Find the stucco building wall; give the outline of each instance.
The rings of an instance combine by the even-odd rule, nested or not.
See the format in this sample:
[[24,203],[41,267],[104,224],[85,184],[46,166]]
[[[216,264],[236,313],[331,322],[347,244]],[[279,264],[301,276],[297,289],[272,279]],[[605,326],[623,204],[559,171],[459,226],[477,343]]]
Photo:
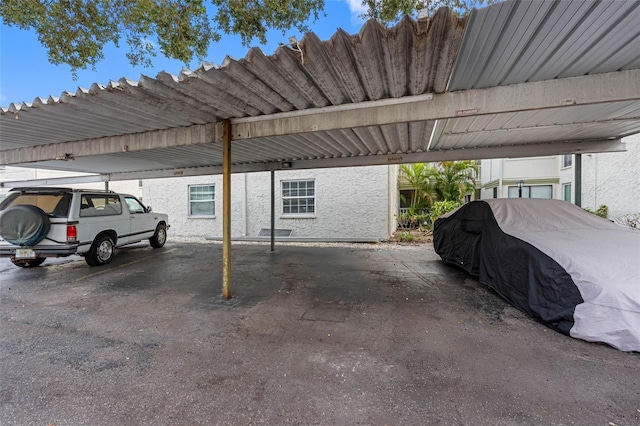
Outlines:
[[545,156],[543,157],[481,160],[481,181],[482,185],[481,194],[481,199],[502,198],[507,198],[509,195],[509,187],[516,188],[519,180],[523,181],[525,186],[538,186],[540,185],[551,186],[552,190],[552,198],[562,198],[558,184],[559,156]]
[[[71,178],[88,175],[86,174],[53,170],[28,168],[7,166],[0,170],[0,182],[24,181],[50,179]],[[142,190],[139,180],[128,180],[122,181],[109,182],[109,189],[118,192],[130,194],[138,197],[142,197]],[[95,183],[69,184],[57,184],[54,186],[69,187],[80,189],[95,189],[102,190],[106,188],[104,182],[93,182]],[[11,188],[0,188],[0,198],[9,192]]]
[[[388,239],[396,212],[391,210],[395,204],[389,202],[390,198],[397,199],[397,175],[390,176],[395,171],[395,166],[372,166],[366,167],[304,170],[275,171],[275,228],[280,229],[291,229],[293,237],[317,238]],[[143,187],[143,197],[154,209],[169,214],[172,234],[179,236],[193,236],[218,237],[222,235],[222,175],[145,180]],[[257,236],[261,228],[270,229],[270,172],[232,174],[232,236]],[[283,215],[282,211],[281,182],[285,180],[309,180],[315,180],[315,213],[303,216]],[[215,217],[189,216],[189,184],[215,184]]]
[[603,153],[582,155],[582,207],[587,207],[594,210],[601,205],[607,205],[610,220],[628,214],[640,214],[640,133],[623,139],[627,147],[627,151],[618,153]]
[[[595,210],[602,205],[608,206],[608,218],[614,220],[624,215],[640,215],[640,133],[623,139],[626,146],[626,152],[587,154],[581,155],[582,165],[581,181],[582,185],[581,198],[581,206]],[[564,185],[570,185],[571,193],[571,202],[575,202],[575,174],[576,160],[574,155],[571,165],[565,167],[563,163],[563,155],[550,157],[492,160],[482,160],[481,175],[482,188],[481,198],[493,198],[493,188],[497,187],[498,198],[508,197],[508,186],[517,184],[517,180],[522,179],[528,184],[553,184],[553,198],[564,199]]]

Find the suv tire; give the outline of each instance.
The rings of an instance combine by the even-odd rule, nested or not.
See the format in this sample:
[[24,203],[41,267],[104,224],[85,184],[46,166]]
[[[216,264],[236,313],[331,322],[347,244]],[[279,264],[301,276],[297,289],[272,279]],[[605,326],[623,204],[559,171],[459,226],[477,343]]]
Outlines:
[[19,260],[11,259],[11,261],[14,265],[25,268],[37,267],[41,265],[46,259],[47,258],[35,258],[37,259],[23,260]]
[[5,240],[11,244],[21,246],[32,246],[37,244],[43,240],[50,230],[51,224],[48,216],[43,210],[36,206],[32,205],[20,204],[8,208],[0,218],[0,234]]
[[115,245],[110,236],[106,234],[98,235],[94,241],[89,251],[85,255],[85,261],[90,266],[97,266],[110,263],[113,258]]
[[166,228],[165,224],[161,223],[157,225],[154,235],[149,239],[150,245],[154,248],[159,248],[163,247],[166,242],[167,237]]

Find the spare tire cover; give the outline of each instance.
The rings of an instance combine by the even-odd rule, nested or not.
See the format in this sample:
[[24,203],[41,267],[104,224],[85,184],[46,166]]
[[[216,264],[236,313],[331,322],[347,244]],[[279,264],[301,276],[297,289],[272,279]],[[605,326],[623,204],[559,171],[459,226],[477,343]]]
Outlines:
[[48,233],[51,225],[49,218],[45,212],[37,206],[29,205],[15,205],[5,210],[0,217],[0,235],[8,242],[15,245],[26,246],[31,246],[36,244],[43,240]]

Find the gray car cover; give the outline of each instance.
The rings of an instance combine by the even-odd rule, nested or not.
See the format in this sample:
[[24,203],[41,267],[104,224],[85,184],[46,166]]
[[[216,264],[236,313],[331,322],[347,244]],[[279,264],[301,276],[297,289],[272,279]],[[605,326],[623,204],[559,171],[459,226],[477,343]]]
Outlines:
[[640,351],[640,232],[623,227],[589,213],[574,205],[560,200],[532,199],[493,199],[471,202],[438,219],[434,225],[434,248],[444,261],[464,268],[515,306],[559,331],[584,340],[605,343],[624,351]]

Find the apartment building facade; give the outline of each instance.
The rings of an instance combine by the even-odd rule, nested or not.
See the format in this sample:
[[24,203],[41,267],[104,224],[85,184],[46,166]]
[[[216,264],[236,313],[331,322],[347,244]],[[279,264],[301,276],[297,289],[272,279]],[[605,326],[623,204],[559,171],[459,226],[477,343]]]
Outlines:
[[610,219],[614,220],[625,215],[640,214],[640,135],[633,135],[622,140],[626,145],[626,152],[586,154],[581,155],[579,166],[575,155],[568,155],[527,158],[501,159],[482,160],[480,177],[481,191],[481,198],[512,198],[523,197],[560,199],[574,203],[576,202],[575,192],[578,181],[576,170],[580,166],[580,206],[594,210],[603,205],[607,206]]
[[[301,170],[279,170],[274,173],[275,236],[330,240],[375,241],[388,239],[395,230],[398,207],[398,166],[394,165]],[[155,208],[169,214],[172,235],[216,238],[222,235],[222,175],[155,179],[145,180],[143,187],[143,198]],[[270,235],[271,219],[271,172],[232,174],[231,185],[231,236],[248,238]]]

